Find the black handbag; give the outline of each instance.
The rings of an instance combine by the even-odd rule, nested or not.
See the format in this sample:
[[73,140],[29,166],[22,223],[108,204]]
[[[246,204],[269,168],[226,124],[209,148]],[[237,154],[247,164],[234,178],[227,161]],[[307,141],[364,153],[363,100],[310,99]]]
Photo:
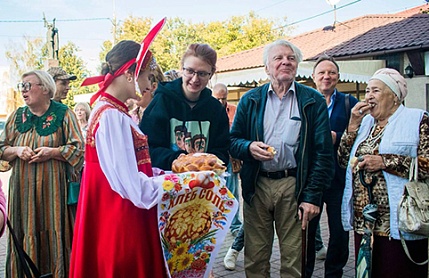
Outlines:
[[53,277],[52,273],[45,274],[41,274],[37,267],[19,243],[15,233],[10,223],[9,219],[7,219],[7,225],[9,229],[9,231],[12,236],[13,241],[17,252],[20,263],[26,277],[29,278],[51,278]]

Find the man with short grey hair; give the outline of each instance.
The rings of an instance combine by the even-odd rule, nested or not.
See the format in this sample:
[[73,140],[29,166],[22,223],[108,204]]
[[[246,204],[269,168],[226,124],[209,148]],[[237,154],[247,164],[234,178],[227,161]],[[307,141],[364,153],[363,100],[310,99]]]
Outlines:
[[322,200],[322,192],[332,178],[334,166],[332,158],[333,150],[326,101],[320,93],[295,81],[298,65],[302,58],[301,51],[289,41],[279,40],[266,46],[264,50],[264,58],[265,70],[270,79],[269,83],[247,92],[240,100],[231,132],[231,155],[244,161],[241,173],[243,198],[245,202],[243,206],[245,243],[245,271],[247,277],[270,277],[270,259],[275,231],[279,239],[281,259],[280,277],[301,277],[302,261],[302,230],[307,228],[307,222],[319,214]]

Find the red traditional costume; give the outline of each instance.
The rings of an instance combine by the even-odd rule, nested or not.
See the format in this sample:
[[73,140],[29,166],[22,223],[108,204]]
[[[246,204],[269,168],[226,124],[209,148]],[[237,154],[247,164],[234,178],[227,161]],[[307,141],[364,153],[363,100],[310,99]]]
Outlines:
[[70,277],[140,277],[167,277],[158,230],[157,209],[156,205],[158,192],[162,185],[163,177],[154,177],[149,155],[147,137],[143,135],[136,124],[131,119],[124,104],[110,95],[101,93],[102,97],[95,107],[90,120],[86,142],[85,159],[85,166],[82,182],[73,242]]

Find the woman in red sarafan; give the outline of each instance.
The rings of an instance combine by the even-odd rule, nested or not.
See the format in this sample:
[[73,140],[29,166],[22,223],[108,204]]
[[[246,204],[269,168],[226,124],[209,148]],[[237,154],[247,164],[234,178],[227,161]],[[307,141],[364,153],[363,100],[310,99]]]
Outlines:
[[151,88],[149,77],[156,64],[150,51],[144,56],[139,74],[139,59],[136,61],[141,45],[132,41],[120,41],[106,56],[106,61],[103,65],[102,72],[103,76],[91,78],[86,84],[103,82],[94,99],[100,97],[91,115],[86,141],[85,162],[77,213],[72,250],[70,277],[168,277],[163,257],[158,228],[157,211],[158,192],[164,178],[160,176],[153,177],[156,170],[152,168],[148,147],[147,138],[132,120],[124,103],[128,98],[137,98],[135,90],[143,92]]

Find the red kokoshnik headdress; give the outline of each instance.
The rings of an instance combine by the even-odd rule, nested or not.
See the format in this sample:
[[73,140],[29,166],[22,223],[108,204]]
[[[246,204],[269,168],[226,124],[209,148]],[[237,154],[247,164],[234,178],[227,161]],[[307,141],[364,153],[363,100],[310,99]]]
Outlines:
[[134,75],[136,81],[137,81],[141,68],[147,69],[148,65],[150,67],[154,60],[152,54],[149,50],[150,45],[156,36],[165,24],[166,18],[164,18],[154,26],[149,32],[143,40],[141,44],[140,50],[136,58],[131,59],[119,68],[114,74],[108,73],[105,75],[90,77],[86,78],[82,83],[81,86],[86,86],[90,85],[99,84],[100,89],[91,97],[90,102],[91,105],[97,100],[103,90],[104,91],[112,82],[115,78],[123,74],[127,70],[136,62],[136,67]]

